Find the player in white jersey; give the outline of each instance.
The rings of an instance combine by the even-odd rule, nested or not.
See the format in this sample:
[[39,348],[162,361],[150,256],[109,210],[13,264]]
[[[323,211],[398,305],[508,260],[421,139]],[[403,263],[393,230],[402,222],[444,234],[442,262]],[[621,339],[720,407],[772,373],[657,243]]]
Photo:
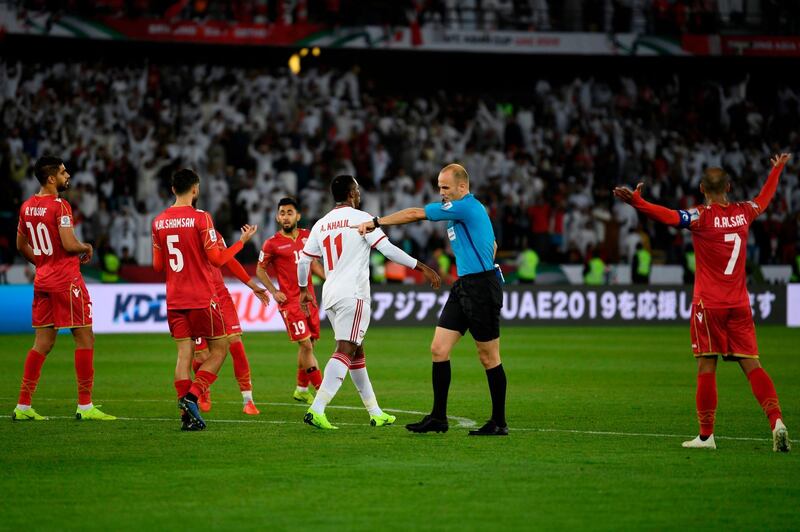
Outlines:
[[331,188],[336,206],[313,226],[298,263],[298,278],[301,307],[312,301],[307,285],[311,259],[321,259],[327,279],[323,285],[322,305],[333,327],[336,343],[336,350],[325,367],[323,380],[313,403],[305,415],[304,422],[321,429],[337,429],[326,419],[325,408],[334,397],[349,371],[351,377],[370,416],[370,425],[375,426],[392,425],[396,417],[385,413],[379,407],[366,370],[363,342],[370,320],[370,279],[369,260],[371,249],[376,249],[389,259],[399,264],[421,271],[433,288],[438,289],[441,280],[435,271],[393,245],[380,228],[361,237],[355,228],[361,223],[372,220],[372,215],[358,209],[360,202],[360,193],[357,181],[350,175],[341,175],[334,178]]

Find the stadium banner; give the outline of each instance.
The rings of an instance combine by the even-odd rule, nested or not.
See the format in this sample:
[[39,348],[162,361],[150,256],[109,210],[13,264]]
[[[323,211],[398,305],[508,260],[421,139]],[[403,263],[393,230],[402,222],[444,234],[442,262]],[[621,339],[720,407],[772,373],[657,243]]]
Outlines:
[[[604,286],[600,287],[507,285],[504,289],[504,305],[500,315],[503,325],[531,326],[564,324],[569,325],[680,324],[688,322],[691,311],[692,288],[685,286]],[[99,333],[167,333],[165,285],[161,284],[88,284],[93,304],[94,332]],[[449,295],[446,289],[437,292],[415,285],[381,285],[373,287],[371,324],[382,326],[434,325]],[[786,324],[800,327],[800,284],[753,287],[749,290],[755,323]],[[284,323],[273,300],[264,308],[249,289],[233,281],[228,287],[239,314],[244,332],[269,331],[285,331]],[[32,285],[0,285],[0,296],[4,302],[4,313],[0,325],[0,333],[20,333],[31,332]],[[325,313],[321,311],[321,319],[325,321]]]
[[[92,300],[93,320],[94,333],[144,333],[159,332],[168,334],[166,311],[166,293],[164,284],[86,284]],[[285,331],[284,324],[273,299],[266,308],[255,298],[249,288],[237,282],[233,282],[228,287],[239,315],[243,331]],[[31,308],[33,297],[33,285],[2,285],[0,289],[0,297],[4,302],[3,318],[0,322],[0,333],[10,333],[31,332]]]
[[786,322],[789,327],[800,327],[800,284],[789,284],[787,287],[787,320]]
[[[588,287],[584,286],[542,287],[519,285],[507,285],[504,289],[504,303],[501,313],[502,325],[534,326],[539,325],[628,325],[687,324],[691,314],[692,286],[610,286]],[[404,326],[418,324],[435,325],[448,296],[448,290],[437,292],[399,285],[395,287],[373,287],[371,324]],[[749,291],[755,323],[786,324],[787,312],[787,297],[785,285],[753,287]]]

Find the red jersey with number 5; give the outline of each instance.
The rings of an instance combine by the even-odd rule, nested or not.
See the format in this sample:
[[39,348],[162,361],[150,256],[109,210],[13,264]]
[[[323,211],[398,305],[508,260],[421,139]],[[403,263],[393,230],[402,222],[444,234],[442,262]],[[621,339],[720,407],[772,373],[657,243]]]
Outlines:
[[35,290],[48,291],[58,291],[67,290],[70,284],[76,277],[80,277],[80,261],[78,255],[68,253],[63,247],[59,231],[59,227],[73,227],[72,209],[67,201],[54,195],[34,195],[21,205],[17,231],[26,237],[35,257],[36,270],[34,284]]
[[189,206],[173,206],[165,210],[154,219],[152,225],[153,246],[159,248],[166,258],[166,268],[167,308],[175,310],[207,308],[216,295],[211,270],[212,266],[207,257],[205,250],[217,246],[218,238],[209,214]]
[[[287,295],[287,301],[279,307],[283,307],[299,302],[299,291],[297,271],[297,262],[310,234],[308,229],[299,229],[298,237],[294,240],[286,236],[280,231],[276,233],[264,242],[259,258],[259,264],[265,271],[268,264],[272,264],[275,270],[280,291]],[[310,290],[312,297],[316,303],[314,291]],[[309,285],[311,285],[311,275],[309,271]]]
[[706,308],[731,308],[751,305],[746,285],[746,250],[750,224],[762,211],[754,200],[723,205],[718,204],[704,205],[687,211],[690,217],[689,228],[692,232],[696,257],[696,270],[693,303],[702,305]]

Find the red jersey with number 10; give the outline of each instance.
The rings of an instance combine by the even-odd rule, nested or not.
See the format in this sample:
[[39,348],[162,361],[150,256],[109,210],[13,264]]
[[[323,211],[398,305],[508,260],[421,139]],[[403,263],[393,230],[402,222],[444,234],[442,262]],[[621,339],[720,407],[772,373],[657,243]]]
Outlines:
[[[274,266],[280,291],[287,296],[287,302],[280,306],[281,308],[298,302],[300,292],[297,280],[297,263],[310,233],[308,229],[299,229],[298,237],[294,240],[286,236],[280,231],[264,242],[259,258],[259,263],[264,270],[269,263]],[[315,303],[316,301],[314,291],[309,290]],[[309,273],[309,287],[311,284],[311,273]]]
[[153,246],[160,249],[165,259],[167,308],[171,310],[208,308],[215,295],[215,291],[211,268],[213,267],[207,257],[205,250],[210,249],[217,245],[219,239],[214,229],[213,223],[208,213],[189,206],[173,206],[165,210],[154,219],[152,225]]
[[755,201],[734,202],[724,206],[719,204],[705,205],[687,211],[690,217],[689,228],[692,232],[696,257],[696,270],[693,303],[702,305],[706,308],[726,308],[750,306],[750,301],[746,286],[746,250],[750,224],[762,211]]
[[49,291],[67,290],[74,279],[80,277],[80,261],[78,255],[68,253],[63,247],[59,231],[60,227],[73,228],[73,220],[71,207],[67,201],[54,195],[34,195],[21,205],[17,231],[26,237],[35,257],[35,275],[34,286],[36,290]]

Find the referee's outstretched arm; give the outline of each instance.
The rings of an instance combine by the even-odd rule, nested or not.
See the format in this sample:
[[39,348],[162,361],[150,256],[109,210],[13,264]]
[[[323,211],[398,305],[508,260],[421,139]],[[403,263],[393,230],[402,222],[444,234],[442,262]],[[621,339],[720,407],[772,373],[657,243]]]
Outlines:
[[372,231],[377,227],[395,225],[401,225],[428,219],[423,208],[409,208],[381,217],[376,217],[371,221],[362,223],[357,226],[352,226],[357,229],[362,236],[367,233]]

